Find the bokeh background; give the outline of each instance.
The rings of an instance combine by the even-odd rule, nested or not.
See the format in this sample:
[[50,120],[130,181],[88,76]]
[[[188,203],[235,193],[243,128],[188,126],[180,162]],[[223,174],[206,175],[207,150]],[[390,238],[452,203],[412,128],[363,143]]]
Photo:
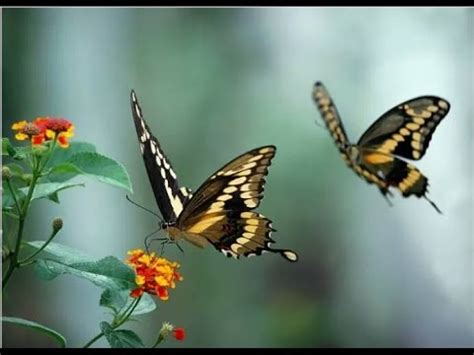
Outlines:
[[[2,124],[3,134],[11,137],[10,125],[14,121],[44,115],[62,116],[75,121],[76,139],[96,144],[98,151],[121,161],[130,173],[136,201],[157,211],[140,154],[129,105],[129,91],[135,88],[149,124],[171,160],[182,184],[195,189],[215,170],[244,151],[265,144],[276,144],[278,151],[270,171],[260,211],[275,222],[277,246],[291,248],[300,253],[300,261],[293,265],[274,255],[237,261],[227,259],[212,248],[201,250],[186,244],[184,255],[175,248],[167,248],[166,256],[180,261],[185,280],[172,292],[169,302],[158,304],[158,310],[131,326],[150,344],[164,320],[187,329],[186,343],[166,342],[168,347],[458,347],[473,346],[472,214],[473,10],[460,8],[369,8],[105,9],[76,9],[3,9]],[[430,196],[445,213],[440,216],[424,199],[396,197],[391,208],[373,185],[369,186],[344,165],[327,131],[314,123],[321,120],[311,99],[312,84],[321,79],[331,92],[353,142],[382,112],[411,97],[428,94],[443,96],[451,103],[451,111],[436,131],[427,154],[416,165],[430,178]],[[122,190],[88,181],[86,187],[63,191],[60,205],[41,200],[34,204],[27,231],[29,239],[46,239],[52,217],[61,216],[66,225],[56,240],[100,258],[109,255],[124,258],[127,250],[142,246],[142,238],[157,227],[157,219],[128,203]],[[50,282],[36,280],[32,270],[24,269],[16,274],[3,301],[3,313],[36,321],[63,332],[72,347],[81,346],[99,331],[98,323],[108,317],[98,305],[100,290],[84,280],[65,275]],[[49,339],[9,325],[3,327],[3,347],[55,346]],[[108,346],[103,339],[96,346]]]

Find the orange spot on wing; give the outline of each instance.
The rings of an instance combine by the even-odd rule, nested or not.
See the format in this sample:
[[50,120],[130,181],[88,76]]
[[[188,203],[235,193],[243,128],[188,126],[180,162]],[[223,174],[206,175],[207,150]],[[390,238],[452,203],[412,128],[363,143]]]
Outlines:
[[393,161],[393,157],[389,155],[377,153],[368,153],[370,154],[365,154],[363,157],[365,162],[369,164],[383,164],[388,163]]

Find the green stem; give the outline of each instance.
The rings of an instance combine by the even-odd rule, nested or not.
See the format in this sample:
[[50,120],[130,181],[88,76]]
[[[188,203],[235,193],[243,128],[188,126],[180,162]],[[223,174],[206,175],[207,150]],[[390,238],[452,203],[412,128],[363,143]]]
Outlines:
[[53,239],[59,231],[59,229],[57,230],[53,229],[53,230],[50,237],[48,239],[38,250],[34,252],[29,256],[22,260],[19,260],[18,262],[18,266],[20,267],[29,264],[32,259],[43,250],[46,248],[46,247]]
[[[49,153],[46,158],[43,165],[41,167],[41,157],[33,155],[32,168],[33,177],[25,200],[21,210],[18,203],[17,206],[19,213],[19,228],[18,230],[15,248],[8,268],[2,280],[2,291],[4,290],[7,284],[16,268],[20,266],[18,259],[23,236],[24,226],[26,218],[28,212],[32,197],[37,181],[41,177],[42,169],[44,169],[51,156],[54,149],[56,140],[54,140],[49,151]],[[50,241],[49,239],[43,247],[45,247]]]
[[[138,298],[133,302],[131,304],[123,313],[123,317],[117,316],[116,321],[114,320],[111,325],[112,329],[116,329],[126,322],[133,312],[137,306],[141,299],[141,296]],[[83,346],[83,348],[87,348],[89,347],[95,342],[101,338],[104,334],[105,333],[101,332],[95,336]]]
[[153,345],[152,348],[155,348],[166,338],[160,333],[156,341]]
[[[18,265],[18,260],[23,234],[25,222],[27,214],[30,204],[31,200],[37,181],[39,177],[39,172],[35,169],[33,172],[33,176],[31,184],[29,188],[28,193],[24,202],[23,207],[19,212],[19,227],[14,251],[8,268],[4,277],[2,281],[2,291],[4,290],[8,282]],[[38,163],[39,166],[39,160]]]
[[19,216],[21,213],[21,211],[19,203],[15,192],[11,184],[11,180],[8,178],[7,180],[6,178],[7,185],[13,198],[15,205],[17,209]]

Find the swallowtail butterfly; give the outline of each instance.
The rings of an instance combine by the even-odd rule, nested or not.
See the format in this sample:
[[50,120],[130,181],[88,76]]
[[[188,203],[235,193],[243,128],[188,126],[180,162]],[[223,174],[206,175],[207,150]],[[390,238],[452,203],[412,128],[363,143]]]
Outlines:
[[368,128],[356,144],[352,144],[348,139],[339,115],[329,93],[321,82],[316,82],[313,89],[313,98],[334,141],[347,165],[370,184],[375,184],[386,199],[388,194],[392,195],[388,187],[392,187],[399,190],[404,198],[413,195],[427,199],[440,214],[441,210],[427,197],[428,179],[414,166],[401,158],[418,160],[422,158],[428,147],[432,136],[436,128],[449,111],[450,105],[446,100],[435,96],[421,96],[402,103],[394,107],[385,113]]
[[237,157],[209,177],[193,194],[189,188],[179,186],[176,174],[158,142],[151,132],[144,118],[135,91],[131,91],[131,108],[141,150],[150,182],[159,208],[164,219],[162,226],[171,240],[184,239],[198,247],[203,248],[210,243],[225,255],[236,259],[242,256],[248,257],[268,252],[278,253],[286,259],[293,262],[298,260],[297,254],[289,250],[271,248],[270,244],[275,242],[270,236],[274,230],[269,219],[258,213],[251,211],[258,207],[263,196],[265,177],[276,151],[274,146],[265,146],[251,150]]

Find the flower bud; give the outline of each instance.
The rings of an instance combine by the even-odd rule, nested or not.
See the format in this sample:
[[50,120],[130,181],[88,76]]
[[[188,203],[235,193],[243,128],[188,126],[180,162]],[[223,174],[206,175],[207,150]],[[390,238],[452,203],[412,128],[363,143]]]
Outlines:
[[28,185],[30,185],[32,181],[33,177],[32,174],[22,174],[22,176],[21,177],[24,182]]
[[3,166],[2,169],[2,179],[4,179],[6,180],[11,178],[12,174],[10,168],[7,166]]
[[59,217],[57,217],[53,219],[52,226],[54,232],[58,232],[63,226],[63,220]]

